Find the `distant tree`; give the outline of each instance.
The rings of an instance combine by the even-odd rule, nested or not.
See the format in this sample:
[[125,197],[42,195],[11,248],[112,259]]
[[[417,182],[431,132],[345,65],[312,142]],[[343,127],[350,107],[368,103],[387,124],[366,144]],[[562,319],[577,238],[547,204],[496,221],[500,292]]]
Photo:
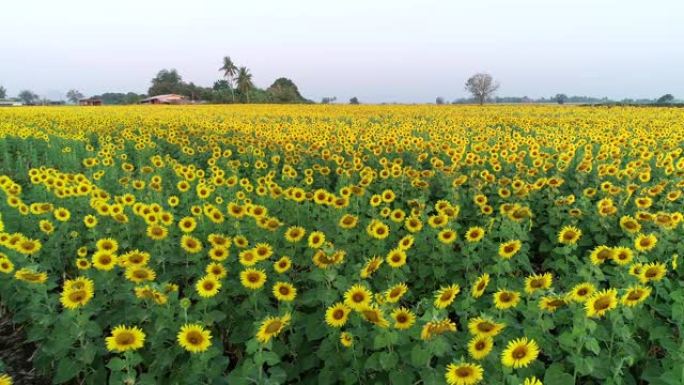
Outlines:
[[349,104],[356,105],[360,104],[360,103],[357,97],[353,97],[349,100]]
[[227,90],[231,89],[229,82],[226,80],[217,80],[219,81],[215,81],[212,88],[214,91]]
[[478,100],[479,104],[483,104],[489,97],[493,95],[495,91],[499,88],[499,83],[494,81],[491,75],[484,73],[478,73],[469,78],[465,84],[465,89],[472,94],[474,98]]
[[669,94],[666,94],[657,99],[656,103],[659,104],[669,104],[673,102],[675,98],[674,97],[673,95],[668,93]]
[[84,95],[78,91],[74,89],[72,89],[67,92],[66,96],[68,100],[74,104],[77,104],[80,100],[84,98]]
[[255,86],[252,82],[252,75],[246,67],[243,66],[238,69],[236,80],[236,84],[237,88],[241,95],[245,95],[246,97],[247,103],[249,103],[249,91]]
[[321,104],[329,104],[333,103],[338,99],[335,97],[323,97],[321,100]]
[[34,102],[39,99],[38,95],[29,90],[23,90],[18,94],[18,98],[24,102],[26,104],[30,104]]
[[159,71],[155,78],[151,80],[152,85],[148,90],[148,95],[152,96],[166,94],[184,94],[183,92],[187,85],[182,82],[182,78],[175,69],[168,70],[164,69]]
[[293,81],[287,78],[282,77],[275,80],[273,84],[266,89],[267,95],[271,102],[278,103],[305,103],[309,102],[299,92],[298,88]]
[[554,99],[558,104],[562,104],[561,105],[566,103],[568,99],[568,96],[564,94],[556,94],[556,97],[555,95]]
[[445,104],[445,101],[443,97],[437,97],[436,99],[436,103],[437,105],[441,105]]
[[7,95],[6,90],[3,86],[0,86],[0,99],[2,99],[6,98]]
[[232,81],[237,73],[238,69],[229,56],[225,56],[223,59],[223,66],[218,70],[223,72],[225,77],[232,94],[233,102],[235,102],[235,97],[232,85]]

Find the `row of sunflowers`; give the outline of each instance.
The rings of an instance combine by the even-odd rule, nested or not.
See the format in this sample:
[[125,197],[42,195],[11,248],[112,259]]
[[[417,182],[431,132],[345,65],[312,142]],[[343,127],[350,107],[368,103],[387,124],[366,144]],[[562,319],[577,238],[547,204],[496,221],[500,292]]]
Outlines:
[[[684,384],[684,286],[677,256],[683,253],[684,111],[676,109],[555,107],[549,106],[139,106],[89,108],[28,108],[0,110],[0,311],[25,330],[26,343],[36,348],[30,365],[56,384],[451,384],[565,385],[580,384]],[[0,385],[18,382],[14,358],[0,356]]]

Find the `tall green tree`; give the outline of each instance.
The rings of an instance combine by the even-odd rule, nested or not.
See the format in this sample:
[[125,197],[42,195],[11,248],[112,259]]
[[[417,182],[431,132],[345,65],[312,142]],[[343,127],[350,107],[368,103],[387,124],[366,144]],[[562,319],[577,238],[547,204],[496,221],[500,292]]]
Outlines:
[[238,70],[236,78],[236,85],[238,90],[241,94],[246,96],[247,103],[249,103],[249,92],[254,86],[252,79],[252,75],[246,67],[242,66]]
[[182,94],[186,91],[187,85],[182,80],[182,78],[175,69],[164,69],[159,71],[155,78],[151,80],[152,85],[148,90],[148,95],[151,96],[166,94]]
[[232,94],[233,102],[235,102],[235,96],[232,83],[235,76],[238,70],[237,66],[234,63],[228,55],[223,58],[223,66],[218,70],[223,72],[224,76],[230,88]]
[[18,98],[24,102],[25,104],[29,104],[39,99],[38,95],[29,90],[23,90],[18,94]]
[[80,100],[84,98],[84,95],[78,91],[74,89],[73,89],[69,91],[68,91],[66,95],[67,99],[74,104],[77,104]]
[[4,99],[5,98],[7,94],[6,93],[6,89],[2,86],[0,86],[0,99]]

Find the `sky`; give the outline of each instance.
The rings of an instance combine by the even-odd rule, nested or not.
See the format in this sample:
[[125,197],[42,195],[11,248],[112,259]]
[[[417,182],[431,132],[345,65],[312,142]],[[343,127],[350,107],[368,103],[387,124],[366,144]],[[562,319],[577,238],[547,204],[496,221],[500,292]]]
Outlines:
[[313,100],[335,96],[340,102],[356,96],[362,102],[433,102],[438,95],[449,100],[465,96],[464,83],[471,74],[487,71],[502,84],[497,95],[539,97],[560,93],[614,98],[656,98],[668,92],[684,99],[684,0],[344,0],[251,0],[238,2],[227,0],[122,0],[112,1],[82,0],[10,0],[0,6],[0,83],[12,97],[25,88],[55,100],[74,88],[89,96],[105,92],[146,92],[154,75],[162,68],[176,68],[186,81],[210,87],[221,75],[218,70],[227,54],[238,64],[249,67],[256,85],[265,89],[278,77],[292,78],[304,96]]

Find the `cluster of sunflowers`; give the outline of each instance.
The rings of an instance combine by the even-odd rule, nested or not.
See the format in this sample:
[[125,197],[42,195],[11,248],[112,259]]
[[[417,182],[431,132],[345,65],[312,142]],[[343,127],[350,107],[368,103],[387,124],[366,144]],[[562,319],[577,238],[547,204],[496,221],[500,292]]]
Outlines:
[[[683,252],[684,112],[676,109],[596,108],[538,106],[454,107],[404,106],[140,106],[136,107],[7,109],[0,111],[0,309],[7,309],[37,348],[32,364],[55,383],[94,384],[225,384],[332,383],[568,385],[575,384],[684,384],[684,290],[677,256]],[[13,359],[0,357],[0,370],[12,374]],[[13,383],[10,375],[2,374],[0,384]]]

